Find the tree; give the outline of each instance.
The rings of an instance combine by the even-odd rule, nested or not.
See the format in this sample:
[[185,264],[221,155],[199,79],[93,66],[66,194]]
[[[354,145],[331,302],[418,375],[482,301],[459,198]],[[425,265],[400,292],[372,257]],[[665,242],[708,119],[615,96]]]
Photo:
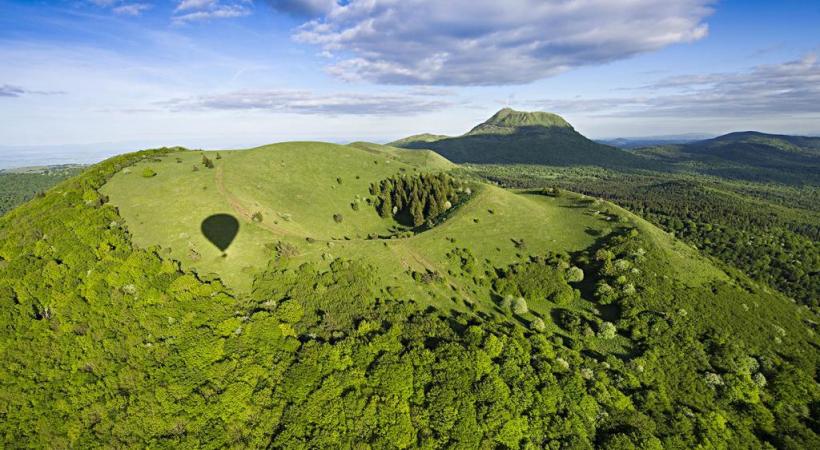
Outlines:
[[617,334],[617,328],[613,323],[609,322],[603,322],[599,330],[598,336],[603,339],[609,340],[614,338]]
[[531,329],[538,332],[542,332],[545,331],[546,327],[544,321],[540,318],[537,317],[531,321],[529,325]]
[[528,306],[526,300],[522,297],[518,297],[513,301],[512,306],[512,310],[515,314],[520,315],[525,314],[529,311]]
[[566,278],[568,282],[574,282],[572,283],[583,281],[584,277],[584,273],[582,269],[575,266],[571,266],[567,271]]

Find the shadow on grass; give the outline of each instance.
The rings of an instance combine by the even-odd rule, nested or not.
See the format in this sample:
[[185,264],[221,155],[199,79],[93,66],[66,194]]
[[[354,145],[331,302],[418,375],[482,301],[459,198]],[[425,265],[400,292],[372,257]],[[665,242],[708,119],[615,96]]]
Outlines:
[[206,218],[201,225],[201,232],[211,243],[224,253],[233,241],[237,234],[239,229],[239,222],[234,216],[227,214],[216,214]]

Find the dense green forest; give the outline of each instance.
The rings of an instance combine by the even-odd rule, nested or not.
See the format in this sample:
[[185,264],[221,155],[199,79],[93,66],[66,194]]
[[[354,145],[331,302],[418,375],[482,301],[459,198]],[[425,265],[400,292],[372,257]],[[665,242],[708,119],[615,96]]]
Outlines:
[[815,309],[820,305],[820,198],[820,189],[814,186],[795,186],[734,181],[692,174],[674,174],[643,171],[619,171],[596,168],[562,168],[539,166],[472,166],[471,171],[505,186],[524,188],[550,188],[554,186],[613,201],[639,214],[700,249],[745,272],[753,278],[762,281],[792,298]]
[[61,181],[79,173],[81,167],[69,166],[55,166],[46,168],[15,171],[0,171],[0,216],[19,205],[29,200],[39,193],[42,193]]
[[582,252],[530,254],[526,242],[514,241],[521,257],[510,264],[494,265],[453,240],[449,255],[457,269],[418,281],[431,289],[449,283],[445,277],[468,279],[493,291],[491,313],[421,306],[379,277],[367,261],[335,257],[327,264],[290,264],[287,253],[274,256],[245,293],[230,289],[214,276],[185,271],[159,247],[139,248],[132,244],[128,226],[100,189],[116,173],[133,164],[159,161],[171,151],[157,150],[116,157],[95,166],[0,219],[0,435],[5,447],[94,448],[98,447],[159,448],[598,448],[817,448],[819,389],[815,380],[818,360],[815,316],[739,275],[701,285],[687,285],[673,277],[669,255],[625,214],[589,198],[582,207],[613,224]]

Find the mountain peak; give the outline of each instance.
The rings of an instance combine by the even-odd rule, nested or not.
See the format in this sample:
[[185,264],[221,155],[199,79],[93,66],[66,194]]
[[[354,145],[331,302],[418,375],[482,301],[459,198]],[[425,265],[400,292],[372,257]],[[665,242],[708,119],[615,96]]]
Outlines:
[[532,130],[536,127],[551,128],[567,128],[572,129],[571,125],[559,115],[551,113],[539,111],[529,112],[521,111],[517,111],[510,108],[503,108],[486,121],[472,129],[468,134],[506,134],[518,131],[523,128]]

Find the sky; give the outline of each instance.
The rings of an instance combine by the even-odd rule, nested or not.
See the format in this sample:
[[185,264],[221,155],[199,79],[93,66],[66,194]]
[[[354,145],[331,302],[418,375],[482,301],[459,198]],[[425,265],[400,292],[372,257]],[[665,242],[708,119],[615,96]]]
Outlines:
[[557,112],[592,139],[695,134],[715,135],[742,130],[811,135],[820,135],[820,1],[686,0],[127,0],[0,1],[0,167],[46,163],[87,162],[118,153],[148,147],[181,145],[193,148],[238,148],[291,140],[356,141],[385,142],[420,132],[459,135],[503,107]]

